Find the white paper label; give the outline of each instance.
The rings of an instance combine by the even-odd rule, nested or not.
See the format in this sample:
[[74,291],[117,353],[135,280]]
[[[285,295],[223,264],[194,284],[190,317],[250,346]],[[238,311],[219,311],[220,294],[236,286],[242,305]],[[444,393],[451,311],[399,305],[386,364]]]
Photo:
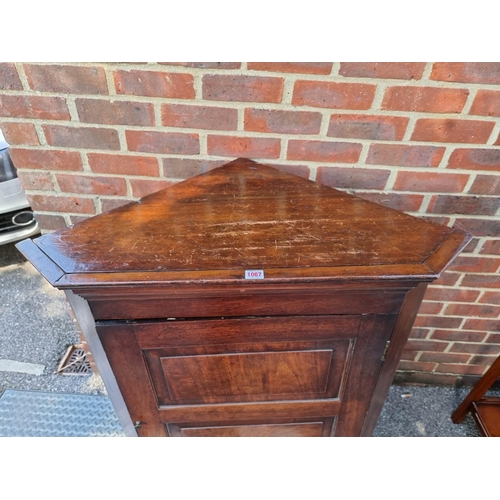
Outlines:
[[264,279],[264,271],[262,270],[245,270],[245,279]]

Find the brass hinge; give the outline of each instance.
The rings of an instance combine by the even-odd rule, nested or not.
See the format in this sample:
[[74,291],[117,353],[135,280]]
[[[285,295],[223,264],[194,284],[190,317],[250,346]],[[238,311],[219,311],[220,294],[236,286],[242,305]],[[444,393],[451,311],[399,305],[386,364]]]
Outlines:
[[390,345],[390,341],[387,341],[385,347],[381,360],[381,361],[385,361],[386,360],[386,356]]

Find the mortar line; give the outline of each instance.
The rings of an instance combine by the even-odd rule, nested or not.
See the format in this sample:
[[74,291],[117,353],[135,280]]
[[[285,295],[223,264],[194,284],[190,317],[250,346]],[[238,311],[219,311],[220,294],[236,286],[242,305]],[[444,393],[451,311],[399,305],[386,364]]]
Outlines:
[[332,67],[332,71],[331,69],[330,75],[324,75],[327,76],[335,76],[343,78],[341,74],[340,76],[340,62],[333,62]]
[[[428,213],[427,211],[431,200],[433,195],[431,194],[425,194],[422,201],[421,205],[418,211],[419,213],[423,213],[427,214]],[[432,214],[433,216],[437,214]]]
[[291,106],[292,104],[293,92],[295,84],[296,78],[293,76],[289,76],[287,75],[284,77],[283,92],[281,103],[283,105],[287,105]]
[[475,99],[477,94],[477,89],[469,89],[469,94],[466,101],[464,106],[461,112],[461,114],[465,115],[476,116],[482,116],[480,115],[470,115],[470,110]]
[[374,97],[370,110],[372,112],[377,111],[375,112],[382,111],[382,106],[383,98],[385,94],[387,86],[388,85],[382,84],[377,84],[377,85]]
[[193,85],[195,92],[195,96],[194,101],[199,101],[203,100],[203,84],[202,80],[203,76],[202,74],[195,74],[197,75],[193,75]]
[[25,72],[23,63],[14,63],[14,65],[16,69],[22,84],[24,92],[25,91],[32,91],[32,90],[29,85],[26,73]]
[[411,142],[412,144],[416,141],[411,141],[411,137],[414,131],[415,127],[418,117],[412,116],[410,116],[409,119],[405,133],[401,142]]
[[104,70],[109,96],[116,96],[117,94],[114,82],[114,76],[113,71],[107,64],[105,67],[104,65]]
[[496,142],[497,138],[500,140],[500,119],[498,119],[495,124],[489,138],[486,142],[486,145],[492,145]]
[[443,156],[439,164],[436,168],[439,169],[446,169],[447,166],[449,162],[451,155],[456,148],[451,146],[446,146],[445,149]]
[[199,144],[200,154],[207,154],[208,156],[208,144],[207,146],[208,138],[207,140],[208,134],[209,133],[205,132],[204,133],[200,133],[198,134],[199,138]]
[[427,62],[423,72],[420,80],[419,81],[431,82],[435,82],[435,81],[430,79],[430,77],[432,72],[433,64],[435,63],[431,62]]
[[244,108],[241,108],[237,109],[237,131],[239,131],[243,132],[245,129],[244,125],[245,117],[245,110]]
[[67,95],[69,96],[66,96],[66,101],[70,116],[70,121],[73,122],[81,123],[76,104],[76,96],[71,95]]

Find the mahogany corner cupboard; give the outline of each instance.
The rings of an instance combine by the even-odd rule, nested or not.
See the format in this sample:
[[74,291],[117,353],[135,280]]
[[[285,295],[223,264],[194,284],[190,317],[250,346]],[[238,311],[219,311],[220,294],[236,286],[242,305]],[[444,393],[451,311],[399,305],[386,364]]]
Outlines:
[[467,233],[408,215],[247,159],[238,159],[223,166],[174,185],[135,202],[78,223],[72,227],[19,243],[18,248],[53,286],[65,291],[127,436],[371,436],[428,283],[437,278],[471,238]]

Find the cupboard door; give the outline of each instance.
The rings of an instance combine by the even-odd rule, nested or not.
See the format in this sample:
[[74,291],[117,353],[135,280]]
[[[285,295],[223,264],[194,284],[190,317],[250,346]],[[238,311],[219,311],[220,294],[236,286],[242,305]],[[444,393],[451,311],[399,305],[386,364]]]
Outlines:
[[[134,421],[141,421],[139,435],[148,434],[150,428],[165,436],[165,428],[160,431],[160,423],[166,425],[168,435],[257,435],[260,431],[264,435],[357,435],[360,431],[381,364],[381,358],[395,318],[391,315],[342,316],[336,315],[196,320],[148,321],[128,323],[101,323],[97,328],[105,349],[112,351],[110,363],[120,363],[121,369],[114,369],[119,386],[125,388],[124,398]],[[122,335],[132,336],[134,346],[141,358],[140,378],[136,368],[127,371],[127,355],[117,353],[116,339]],[[144,420],[139,417],[138,407],[146,397],[151,415]],[[329,419],[325,427],[324,418]]]

